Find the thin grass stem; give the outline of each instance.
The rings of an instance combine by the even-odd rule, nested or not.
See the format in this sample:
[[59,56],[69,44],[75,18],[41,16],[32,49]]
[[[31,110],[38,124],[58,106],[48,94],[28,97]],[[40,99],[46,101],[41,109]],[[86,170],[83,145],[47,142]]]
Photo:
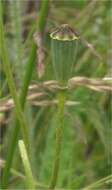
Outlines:
[[[29,135],[27,123],[22,112],[22,110],[17,92],[14,81],[12,74],[12,70],[11,69],[9,60],[6,47],[5,41],[4,30],[2,16],[2,5],[0,2],[0,14],[1,12],[0,19],[0,29],[1,29],[0,33],[1,33],[0,37],[0,41],[2,54],[1,53],[2,57],[1,55],[2,58],[4,71],[7,79],[7,81],[9,88],[11,94],[15,104],[15,108],[16,116],[19,122],[22,132],[22,133],[24,140],[25,143],[27,148],[29,147]],[[6,175],[7,177],[7,174]]]
[[[7,188],[10,175],[10,171],[12,164],[14,156],[14,153],[16,148],[18,137],[20,127],[18,121],[18,119],[16,119],[15,126],[13,130],[12,135],[11,141],[9,146],[6,161],[6,166],[5,164],[3,179],[2,184],[2,188],[6,189]],[[23,84],[21,90],[20,97],[20,101],[22,109],[24,110],[28,90],[28,86],[29,86],[31,80],[34,67],[35,63],[37,45],[33,43],[32,45],[31,52],[26,68],[26,72],[24,77]],[[46,13],[46,15],[43,11],[43,15],[41,12],[39,19],[39,23],[44,23],[44,25],[42,24],[40,24],[41,30],[42,32],[42,28],[44,31],[45,25],[46,22],[45,22],[48,11],[48,0],[44,1],[42,1],[42,8],[43,6]],[[0,0],[1,6],[1,10],[2,8],[2,4]],[[43,5],[44,4],[46,5]]]
[[41,2],[41,10],[39,16],[38,26],[41,33],[43,33],[45,28],[47,15],[48,15],[49,1],[50,0],[45,0]]

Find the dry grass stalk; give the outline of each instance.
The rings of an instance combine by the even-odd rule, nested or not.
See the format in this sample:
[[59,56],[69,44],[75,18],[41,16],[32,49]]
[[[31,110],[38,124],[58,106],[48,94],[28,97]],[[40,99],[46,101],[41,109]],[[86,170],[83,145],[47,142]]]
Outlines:
[[[62,88],[67,88],[72,89],[78,87],[76,86],[81,86],[89,88],[95,91],[112,91],[112,82],[107,82],[112,80],[108,79],[110,80],[100,79],[96,79],[84,77],[72,77],[68,82],[68,86],[62,87],[58,84],[58,82],[53,80],[44,82],[42,83],[33,84],[29,86],[29,94],[27,98],[31,103],[32,105],[39,106],[49,106],[57,104],[59,102],[56,100],[45,100],[45,99],[40,101],[39,98],[44,97],[45,97],[46,93],[45,94],[45,89],[47,89],[51,91],[52,92],[54,90],[58,90]],[[0,104],[0,112],[8,111],[9,110],[14,107],[14,104],[12,99],[7,99],[9,100],[3,101],[1,99]],[[76,104],[76,102],[68,101],[67,100],[66,105],[70,106],[71,105]],[[35,91],[36,89],[36,93]],[[37,99],[38,97],[38,101]]]
[[37,72],[40,79],[42,76],[43,76],[45,68],[44,64],[45,54],[45,50],[43,46],[43,41],[42,34],[41,33],[37,31],[34,35],[34,37],[35,43],[36,43],[38,48],[37,49]]
[[84,77],[75,77],[71,78],[68,82],[68,86],[71,88],[73,88],[77,86],[82,86],[87,87],[96,91],[111,91],[112,89],[112,82],[108,82],[108,84],[105,80],[101,79],[96,79]]

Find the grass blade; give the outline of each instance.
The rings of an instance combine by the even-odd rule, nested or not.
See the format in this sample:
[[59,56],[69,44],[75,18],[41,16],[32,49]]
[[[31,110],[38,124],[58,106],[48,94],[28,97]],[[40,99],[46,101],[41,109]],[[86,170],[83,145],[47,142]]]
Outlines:
[[35,189],[35,185],[33,176],[29,160],[27,151],[23,140],[19,140],[18,144],[19,146],[20,153],[22,160],[26,176],[26,184],[29,190],[30,189]]
[[105,184],[110,184],[108,183],[112,184],[112,175],[110,175],[106,177],[101,179],[94,183],[82,189],[85,190],[89,190],[100,187]]
[[[7,81],[9,88],[11,94],[15,104],[15,109],[17,118],[18,118],[22,131],[25,143],[26,143],[26,147],[29,143],[28,142],[28,136],[27,123],[23,115],[21,107],[17,93],[16,86],[15,86],[13,77],[12,72],[10,66],[10,64],[7,52],[5,41],[4,31],[2,19],[2,15],[1,14],[0,21],[1,30],[0,41],[2,54],[1,58],[2,57],[4,71],[7,79]],[[2,11],[1,6],[0,7],[1,11],[0,12]]]
[[[6,163],[4,171],[3,181],[2,188],[7,188],[8,184],[8,182],[10,175],[10,170],[12,165],[14,154],[16,148],[18,137],[20,127],[18,121],[17,119],[14,127],[12,136],[7,155]],[[24,109],[25,104],[28,90],[28,86],[29,86],[31,80],[34,67],[35,60],[36,56],[36,51],[37,47],[36,44],[33,43],[32,45],[31,52],[28,62],[27,66],[26,67],[26,72],[24,78],[22,87],[20,95],[20,101],[22,109]],[[44,30],[46,21],[46,17],[48,12],[48,0],[42,2],[42,10],[44,9],[45,12],[42,11],[43,13],[44,14],[40,13],[39,22],[39,27],[41,31]],[[41,23],[41,22],[45,24],[44,25],[42,24]],[[46,15],[45,13],[46,11]]]

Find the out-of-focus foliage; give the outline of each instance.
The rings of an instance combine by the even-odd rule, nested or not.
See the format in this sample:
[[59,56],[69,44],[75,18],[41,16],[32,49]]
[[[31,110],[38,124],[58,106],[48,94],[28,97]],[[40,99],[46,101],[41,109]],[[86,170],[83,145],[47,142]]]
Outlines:
[[[79,87],[69,91],[68,100],[77,101],[81,104],[65,108],[65,123],[62,148],[61,157],[61,165],[58,180],[57,187],[68,189],[80,189],[87,186],[101,178],[105,177],[111,174],[111,139],[112,135],[111,122],[111,94],[106,92],[96,92],[83,87]],[[78,45],[77,54],[75,58],[75,63],[72,76],[79,76],[98,77],[102,78],[107,76],[111,78],[111,52],[110,48],[111,34],[110,28],[111,22],[111,9],[112,3],[108,0],[53,0],[49,2],[49,11],[45,31],[43,37],[43,44],[45,52],[44,64],[45,70],[43,77],[39,79],[37,74],[36,65],[33,74],[32,81],[45,81],[54,79],[54,75],[52,65],[50,46],[50,39],[49,35],[53,28],[64,23],[70,24],[74,28],[79,31],[84,40],[80,40]],[[3,1],[4,13],[4,23],[7,48],[16,85],[18,92],[20,91],[27,62],[30,53],[32,41],[34,41],[33,35],[37,28],[38,17],[41,10],[41,1],[26,1],[13,0],[9,1]],[[52,171],[52,166],[54,158],[55,146],[55,130],[57,126],[56,118],[57,116],[57,106],[52,105],[47,107],[41,107],[32,105],[27,103],[25,111],[25,115],[30,126],[29,130],[31,138],[31,145],[32,149],[31,160],[31,165],[35,179],[43,184],[49,185]],[[0,112],[1,132],[1,140],[2,142],[0,147],[2,154],[1,159],[5,160],[11,133],[14,126],[14,111]],[[0,62],[0,76],[1,80],[0,95],[1,100],[10,98],[10,93],[7,84],[3,69]],[[14,173],[12,173],[10,177],[9,189],[17,189],[24,188],[24,180],[19,176]],[[25,175],[20,160],[19,152],[17,148],[12,168]],[[47,99],[52,100],[56,98],[56,94],[49,91],[46,91],[46,95]],[[92,51],[87,45],[86,40],[93,45],[95,50]],[[111,189],[110,185],[104,184],[99,188],[104,189]]]

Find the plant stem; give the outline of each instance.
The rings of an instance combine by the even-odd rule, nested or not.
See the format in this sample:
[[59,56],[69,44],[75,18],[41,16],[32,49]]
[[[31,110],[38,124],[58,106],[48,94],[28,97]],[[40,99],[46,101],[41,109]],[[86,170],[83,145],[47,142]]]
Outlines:
[[45,0],[41,2],[41,10],[39,16],[39,20],[38,24],[40,32],[43,33],[45,28],[47,15],[48,15],[49,1],[50,0]]
[[59,102],[58,105],[58,127],[56,129],[56,147],[55,158],[53,168],[52,176],[51,178],[50,189],[54,189],[56,185],[58,177],[60,164],[61,154],[62,139],[63,135],[64,123],[64,113],[65,97],[65,93],[63,90],[59,92],[58,97]]

